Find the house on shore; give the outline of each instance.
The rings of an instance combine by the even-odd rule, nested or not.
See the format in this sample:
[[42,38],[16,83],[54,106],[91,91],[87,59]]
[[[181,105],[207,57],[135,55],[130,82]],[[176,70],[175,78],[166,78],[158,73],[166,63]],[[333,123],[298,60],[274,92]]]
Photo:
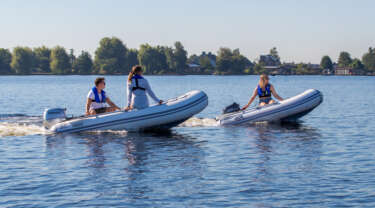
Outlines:
[[201,66],[199,64],[191,63],[186,65],[188,65],[188,72],[191,73],[200,73],[201,71]]
[[342,75],[346,76],[351,75],[366,75],[366,74],[365,70],[361,69],[356,69],[349,67],[336,67],[334,70],[334,74],[337,75]]
[[260,55],[259,63],[265,66],[277,66],[281,65],[280,60],[275,57],[271,55]]
[[323,75],[333,75],[334,73],[334,71],[330,69],[326,68],[327,69],[323,69],[322,72]]

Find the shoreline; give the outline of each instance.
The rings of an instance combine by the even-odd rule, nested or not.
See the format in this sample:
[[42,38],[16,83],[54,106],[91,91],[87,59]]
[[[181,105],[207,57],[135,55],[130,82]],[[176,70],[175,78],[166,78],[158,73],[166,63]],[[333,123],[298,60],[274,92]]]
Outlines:
[[[41,74],[35,73],[37,74],[6,74],[0,75],[0,77],[13,76],[126,76],[129,74]],[[145,74],[145,76],[258,76],[261,74]],[[351,77],[371,77],[375,76],[375,74],[369,75],[334,75],[314,74],[281,74],[279,75],[269,75],[272,76],[326,76]]]

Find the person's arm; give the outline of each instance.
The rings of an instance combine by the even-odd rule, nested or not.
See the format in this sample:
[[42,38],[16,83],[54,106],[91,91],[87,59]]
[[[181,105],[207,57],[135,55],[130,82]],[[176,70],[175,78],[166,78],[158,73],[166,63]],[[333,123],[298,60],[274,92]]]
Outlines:
[[151,98],[156,102],[160,104],[163,102],[162,100],[158,99],[158,98],[154,93],[151,88],[147,80],[145,78],[145,87],[146,91]]
[[89,98],[87,98],[86,107],[85,115],[89,115],[89,112],[90,106],[92,102],[93,101]]
[[283,98],[278,95],[274,87],[273,86],[272,84],[271,86],[271,91],[272,95],[280,101],[283,101]]
[[249,107],[256,97],[257,95],[257,86],[254,90],[252,95],[247,105],[246,105],[240,110],[244,110]]
[[112,107],[118,110],[120,110],[120,108],[111,101],[110,98],[107,97],[106,100],[107,103]]
[[127,85],[127,107],[124,109],[129,110],[131,106],[132,93],[131,89],[132,85],[131,87],[132,84],[128,82]]

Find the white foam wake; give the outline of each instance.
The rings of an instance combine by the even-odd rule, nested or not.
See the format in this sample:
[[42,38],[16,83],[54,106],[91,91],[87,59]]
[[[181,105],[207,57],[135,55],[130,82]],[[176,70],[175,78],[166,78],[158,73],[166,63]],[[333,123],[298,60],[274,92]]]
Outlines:
[[40,126],[33,124],[24,124],[16,123],[0,122],[0,137],[13,136],[23,136],[30,135],[45,134],[48,132],[41,126]]
[[178,126],[183,127],[209,127],[218,126],[217,121],[215,119],[211,118],[200,118],[194,117],[189,119],[183,123]]

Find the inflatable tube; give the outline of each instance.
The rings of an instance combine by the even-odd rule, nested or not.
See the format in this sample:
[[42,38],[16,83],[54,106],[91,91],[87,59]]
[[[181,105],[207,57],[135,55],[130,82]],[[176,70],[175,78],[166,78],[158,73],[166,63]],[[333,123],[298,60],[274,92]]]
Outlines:
[[183,122],[194,115],[202,111],[208,104],[208,97],[203,91],[191,91],[179,97],[167,101],[161,105],[153,105],[146,109],[129,111],[130,112],[120,111],[92,116],[81,117],[69,119],[51,126],[50,131],[57,133],[68,133],[95,130],[115,130],[138,131],[161,129],[169,129]]
[[217,118],[219,125],[237,125],[246,123],[250,123],[268,121],[273,121],[296,120],[312,111],[315,108],[323,101],[323,96],[321,92],[317,90],[313,89],[309,89],[302,93],[293,97],[287,99],[274,104],[263,106],[265,107],[258,107],[246,110],[223,115]]

